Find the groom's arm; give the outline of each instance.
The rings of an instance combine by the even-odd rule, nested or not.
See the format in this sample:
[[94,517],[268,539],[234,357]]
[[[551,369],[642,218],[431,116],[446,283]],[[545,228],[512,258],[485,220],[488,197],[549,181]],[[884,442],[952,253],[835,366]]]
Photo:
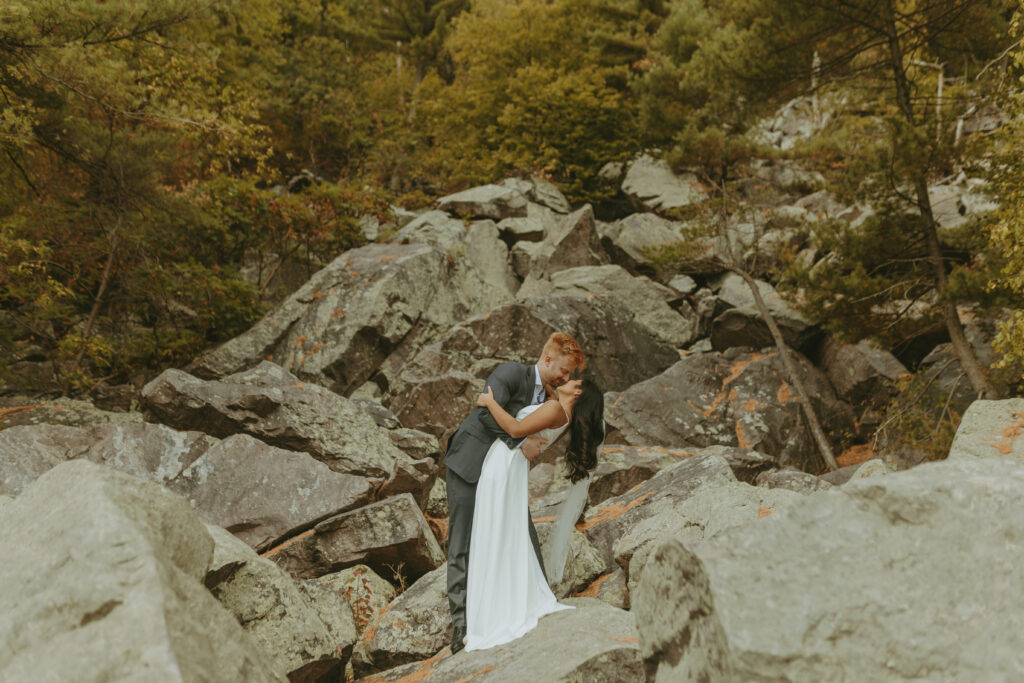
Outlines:
[[[495,401],[507,411],[512,397],[513,388],[518,379],[516,365],[507,364],[498,367],[489,375],[486,381],[486,387],[490,387],[493,393]],[[521,439],[514,439],[498,425],[488,409],[483,407],[477,407],[478,417],[488,432],[496,438],[500,438],[513,448],[518,445]]]

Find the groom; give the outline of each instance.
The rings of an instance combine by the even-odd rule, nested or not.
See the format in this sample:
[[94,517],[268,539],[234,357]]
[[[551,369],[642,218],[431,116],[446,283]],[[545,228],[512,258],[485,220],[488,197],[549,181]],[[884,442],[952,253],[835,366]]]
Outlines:
[[[450,438],[444,460],[449,511],[447,576],[449,603],[454,628],[451,649],[453,654],[464,647],[463,639],[466,635],[466,580],[477,483],[487,451],[496,439],[502,439],[511,449],[520,446],[525,457],[531,461],[538,455],[544,441],[530,436],[524,440],[514,439],[500,428],[486,408],[476,407]],[[495,400],[512,416],[527,405],[542,403],[555,388],[567,382],[584,357],[579,345],[570,335],[555,332],[547,339],[537,364],[531,366],[511,362],[502,364],[491,373],[486,382],[493,392]],[[529,526],[530,535],[542,572],[544,568],[536,530],[531,519]]]

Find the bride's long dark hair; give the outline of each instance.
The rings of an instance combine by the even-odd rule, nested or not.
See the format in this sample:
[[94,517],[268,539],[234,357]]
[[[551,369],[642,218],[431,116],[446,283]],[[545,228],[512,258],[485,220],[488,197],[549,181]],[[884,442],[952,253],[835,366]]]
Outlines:
[[589,472],[596,467],[597,461],[598,449],[604,438],[604,429],[603,414],[604,406],[603,393],[593,381],[586,379],[581,383],[581,394],[574,404],[571,421],[569,426],[570,438],[565,454],[565,460],[568,467],[570,481],[574,483],[586,477]]

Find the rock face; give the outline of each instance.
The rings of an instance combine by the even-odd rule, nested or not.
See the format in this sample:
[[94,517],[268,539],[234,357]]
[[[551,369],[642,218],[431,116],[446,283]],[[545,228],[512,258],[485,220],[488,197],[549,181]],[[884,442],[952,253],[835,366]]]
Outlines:
[[[625,442],[638,445],[658,445],[674,448],[717,444],[754,449],[777,458],[780,464],[814,471],[818,466],[818,457],[810,432],[805,428],[799,405],[789,384],[780,358],[773,352],[741,354],[730,356],[716,353],[694,354],[684,358],[660,375],[635,385],[607,400],[605,416],[609,426],[618,429]],[[801,356],[794,353],[794,360],[821,421],[836,435],[852,429],[852,412],[846,403],[839,402],[824,375]]]
[[[393,354],[408,356],[459,320],[489,310],[511,296],[506,272],[491,273],[473,264],[474,249],[465,246],[450,253],[428,244],[373,244],[342,254],[248,331],[203,356],[190,367],[191,372],[205,378],[224,377],[270,358],[301,377],[324,384],[346,395],[369,379],[384,360]],[[504,249],[504,245],[497,238],[482,247],[486,249]],[[483,223],[478,233],[496,229]],[[475,235],[469,230],[467,241]]]
[[485,315],[472,318],[452,328],[442,341],[421,351],[392,382],[386,399],[390,408],[406,426],[434,434],[444,443],[471,408],[486,376],[501,362],[512,361],[535,364],[544,343],[552,332],[570,330],[590,359],[587,372],[598,381],[602,389],[623,389],[670,366],[680,357],[674,348],[655,337],[647,328],[636,321],[630,311],[617,301],[604,297],[572,295],[554,295],[528,298],[502,306]]
[[972,403],[964,414],[951,447],[949,455],[950,460],[993,457],[1010,458],[1024,458],[1024,398],[1013,398],[1000,401],[977,400]]
[[0,574],[0,679],[14,681],[76,680],[80,681],[142,680],[151,681],[211,680],[222,681],[285,681],[234,618],[202,586],[213,553],[214,541],[186,501],[156,485],[80,459],[52,469],[3,509],[2,538],[6,551]]
[[406,581],[412,582],[444,562],[444,554],[412,496],[405,493],[328,519],[316,525],[313,529],[270,551],[267,556],[294,576],[301,578],[314,578],[359,564],[367,565],[379,574],[387,576],[400,573]]
[[437,202],[438,208],[453,214],[470,217],[487,218],[498,220],[505,218],[525,215],[527,199],[518,189],[499,185],[485,185],[472,188],[440,198]]
[[115,423],[121,424],[142,422],[142,416],[137,412],[113,412],[99,409],[91,402],[63,397],[43,402],[26,397],[14,397],[0,399],[0,429],[21,426],[46,424],[76,426],[88,426],[100,424]]
[[652,213],[635,213],[611,223],[598,223],[598,229],[605,250],[611,257],[614,262],[633,272],[645,272],[651,270],[650,251],[670,245],[681,243],[682,239],[679,233],[679,224]]
[[147,419],[180,428],[199,429],[218,438],[243,432],[281,448],[306,452],[325,463],[334,471],[376,477],[388,477],[394,472],[397,462],[409,458],[392,443],[386,430],[381,428],[354,402],[319,386],[305,383],[272,362],[262,362],[255,368],[228,376],[218,381],[203,381],[175,368],[167,370],[144,387],[142,401]]
[[395,668],[362,680],[366,683],[379,683],[403,681],[459,681],[470,680],[491,683],[518,683],[522,681],[558,681],[639,682],[644,680],[644,670],[637,645],[638,637],[632,614],[593,599],[577,598],[564,601],[577,609],[557,612],[542,618],[536,628],[521,638],[510,643],[487,650],[459,653],[455,656],[441,656]]
[[837,394],[844,400],[851,403],[869,403],[875,406],[881,406],[895,391],[895,380],[907,372],[907,368],[892,354],[865,340],[854,345],[848,344],[827,344],[822,365]]
[[357,675],[361,676],[430,657],[450,643],[451,633],[451,618],[448,604],[446,566],[442,565],[417,581],[388,605],[381,610],[377,619],[366,628],[355,648],[353,655],[353,667]]
[[103,424],[90,427],[77,427],[44,424],[33,426],[11,427],[0,432],[0,493],[16,496],[45,472],[68,460],[83,459],[106,465],[134,476],[164,484],[172,481],[217,441],[199,432],[179,432],[161,425],[133,423],[129,424]]
[[[852,482],[835,491],[804,498],[802,503],[750,526],[735,529],[694,548],[707,570],[715,606],[735,657],[738,681],[884,680],[926,678],[934,680],[1015,680],[1024,676],[1024,655],[1019,647],[1024,598],[1019,589],[1024,545],[1007,539],[1024,538],[1024,521],[1020,507],[1024,462],[1006,458],[976,458],[925,464],[908,471]],[[677,590],[687,593],[692,587],[681,583]],[[948,549],[957,548],[955,560]],[[771,570],[750,571],[754,566]]]
[[545,278],[558,271],[579,266],[601,265],[609,261],[601,245],[591,205],[587,205],[565,217],[552,229],[548,232],[542,242],[518,244],[519,256],[513,250],[513,262],[517,260],[524,262],[516,267],[517,272],[528,273],[535,278]]
[[257,551],[262,551],[306,529],[327,517],[368,504],[373,500],[374,492],[371,482],[364,478],[335,472],[306,454],[275,448],[245,435],[234,435],[212,446],[170,483],[170,488],[190,501],[206,522],[224,527]]
[[643,153],[631,163],[622,182],[622,190],[641,211],[656,211],[684,207],[704,200],[707,194],[693,173],[676,176],[665,161]]
[[[722,277],[718,299],[729,308],[715,318],[711,327],[711,341],[715,350],[723,350],[736,346],[748,346],[756,348],[775,345],[766,323],[762,320],[749,287],[740,276],[730,273]],[[805,349],[818,333],[807,320],[794,310],[782,299],[771,285],[762,281],[757,281],[759,291],[769,311],[774,317],[787,344],[798,349]]]
[[[674,539],[658,546],[646,567],[632,600],[648,681],[732,681],[734,676],[732,659],[727,637],[715,611],[714,602],[706,573],[700,559]],[[685,585],[687,590],[680,590],[680,584]]]
[[212,594],[238,621],[272,660],[275,670],[285,674],[292,683],[314,681],[333,672],[342,671],[356,639],[356,630],[348,605],[338,596],[338,618],[345,626],[329,630],[316,609],[317,602],[310,600],[299,586],[273,562],[263,559],[225,530],[209,527],[217,546],[206,583]]
[[633,312],[637,322],[647,327],[651,335],[671,346],[682,347],[693,341],[699,333],[699,318],[690,306],[683,302],[679,310],[674,310],[665,302],[675,297],[672,291],[645,277],[634,277],[619,265],[583,266],[560,271],[552,275],[550,280],[526,280],[518,294],[519,298],[561,294],[595,295],[618,300]]
[[329,589],[341,595],[350,606],[357,631],[361,635],[370,624],[376,622],[381,612],[396,596],[395,588],[363,564],[342,571],[322,576],[316,580]]

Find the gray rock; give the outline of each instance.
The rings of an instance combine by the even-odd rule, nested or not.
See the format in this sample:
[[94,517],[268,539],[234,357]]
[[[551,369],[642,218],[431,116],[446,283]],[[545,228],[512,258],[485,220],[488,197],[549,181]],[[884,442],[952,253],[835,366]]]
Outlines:
[[440,518],[447,518],[449,513],[445,481],[441,478],[435,479],[429,494],[424,512],[431,517]]
[[605,445],[599,452],[597,465],[591,473],[591,482],[588,493],[588,506],[595,506],[611,498],[621,495],[654,476],[660,471],[676,466],[684,459],[697,454],[696,450],[671,450],[663,447],[651,446]]
[[583,590],[576,593],[574,597],[588,597],[595,598],[620,609],[630,609],[630,598],[627,586],[625,573],[619,566],[612,571],[599,577]]
[[532,202],[527,205],[526,215],[522,217],[507,218],[500,221],[497,226],[503,241],[509,244],[514,244],[520,242],[540,242],[548,235],[557,230],[562,220],[562,216],[549,208]]
[[316,608],[317,603],[325,602],[322,595],[315,601],[308,598],[303,588],[271,561],[262,558],[225,530],[209,527],[218,549],[206,583],[213,596],[232,614],[266,654],[272,659],[275,670],[288,677],[289,681],[315,681],[332,672],[342,670],[357,636],[349,605],[338,595],[335,607],[340,614],[329,616],[335,628],[329,630]]
[[[711,328],[711,340],[715,350],[723,350],[737,346],[748,346],[756,348],[774,345],[774,341],[760,315],[749,287],[740,276],[728,272],[722,279],[718,299],[731,308],[714,319]],[[792,309],[781,297],[769,283],[757,280],[758,289],[769,311],[775,319],[787,344],[798,349],[805,348],[814,338],[816,331],[807,319]]]
[[679,501],[691,496],[700,488],[708,485],[735,482],[735,477],[724,459],[715,455],[697,455],[686,459],[675,466],[660,473],[622,495],[606,500],[602,504],[589,508],[585,513],[583,522],[577,525],[577,529],[583,531],[597,550],[608,567],[612,567],[615,559],[615,544],[634,529],[639,523],[655,514],[665,507],[672,507]]
[[703,541],[717,536],[733,528],[754,524],[766,517],[796,504],[803,498],[800,494],[788,490],[757,487],[745,483],[712,480],[684,495],[677,496],[669,495],[649,505],[643,514],[643,518],[635,521],[624,535],[613,543],[614,562],[625,571],[629,594],[634,592],[654,549],[664,538],[673,538],[691,549]]
[[647,271],[651,269],[650,253],[659,248],[682,243],[682,238],[679,231],[680,224],[662,217],[654,213],[635,213],[611,223],[598,223],[598,229],[605,250],[612,258],[613,262],[635,272],[639,270]]
[[689,295],[693,294],[697,291],[698,286],[694,279],[687,275],[675,275],[668,283],[668,287],[682,295]]
[[436,205],[440,210],[461,216],[499,220],[509,217],[525,215],[527,199],[519,189],[506,186],[488,184],[468,189],[438,199]]
[[356,676],[362,676],[430,657],[450,643],[451,623],[447,593],[447,568],[443,565],[419,579],[381,610],[377,619],[368,625],[354,649],[352,660]]
[[875,406],[883,405],[895,392],[895,381],[902,375],[907,373],[907,369],[894,355],[865,340],[855,344],[838,344],[830,342],[826,346],[822,362],[822,366],[837,393],[842,399],[855,404],[869,403]]
[[808,473],[793,469],[777,469],[765,472],[757,477],[756,484],[767,488],[778,488],[806,494],[833,488],[833,484],[826,480]]
[[99,409],[92,402],[61,397],[43,402],[28,397],[12,396],[0,400],[0,429],[5,429],[9,427],[48,424],[80,427],[104,424],[126,424],[143,422],[142,415],[137,412],[113,412]]
[[533,202],[562,214],[567,214],[571,212],[571,207],[567,199],[554,184],[539,176],[532,175],[525,178],[510,178],[503,181],[500,185],[518,190]]
[[511,275],[506,266],[495,270],[494,263],[505,261],[505,246],[497,238],[495,225],[481,222],[465,233],[466,242],[447,250],[428,244],[373,244],[343,253],[248,331],[203,356],[190,366],[189,371],[204,378],[224,377],[270,358],[301,377],[327,385],[344,395],[364,384],[391,355],[406,358],[458,321],[490,309],[513,296]]
[[[584,589],[600,576],[611,569],[583,533],[573,529],[569,544],[569,549],[566,557],[561,580],[556,583],[549,579],[549,585],[556,598],[565,598]],[[554,529],[554,522],[542,523],[535,519],[536,526],[543,553],[546,553],[551,533]],[[551,568],[547,568],[549,577],[552,573]]]
[[376,622],[382,610],[396,598],[396,591],[393,585],[379,576],[365,565],[357,565],[344,570],[319,577],[316,581],[339,595],[349,604],[357,632],[361,636],[370,624]]
[[1020,501],[1024,478],[1024,463],[1011,458],[977,458],[924,464],[914,469],[852,483],[833,491],[803,498],[801,503],[752,525],[734,529],[693,548],[707,569],[715,605],[737,663],[736,681],[900,680],[1015,680],[1024,676],[1024,656],[1019,647],[1024,598],[1019,590],[1024,544],[1010,540],[1024,538]]
[[[754,449],[777,460],[775,464],[809,470],[819,467],[819,458],[812,436],[805,426],[800,408],[777,352],[727,355],[714,353],[689,355],[661,374],[622,391],[614,400],[606,403],[605,418],[609,426],[618,430],[620,438],[633,445],[658,445],[676,449],[720,445]],[[847,404],[838,401],[824,375],[799,354],[794,353],[793,358],[820,420],[835,437],[853,431],[852,412]]]
[[662,543],[654,552],[632,597],[639,635],[639,642],[648,681],[734,681],[734,666],[727,636],[717,615],[707,575],[701,560],[675,539]]
[[212,446],[193,462],[168,486],[189,500],[205,522],[226,528],[257,551],[265,550],[333,515],[368,504],[374,499],[375,489],[366,478],[334,472],[307,454],[275,448],[245,435],[234,435]]
[[665,210],[687,206],[704,200],[707,194],[693,173],[686,173],[680,176],[675,174],[664,160],[656,159],[648,154],[642,154],[631,163],[622,182],[622,191],[632,200],[639,210],[648,211]]
[[220,438],[243,432],[280,448],[307,452],[335,471],[377,477],[388,477],[394,472],[397,462],[409,459],[392,442],[386,430],[377,426],[358,404],[318,385],[304,383],[276,364],[264,361],[251,370],[234,374],[217,381],[203,381],[175,368],[167,370],[143,388],[142,401],[147,419],[182,428],[195,428]]
[[410,582],[444,563],[444,554],[411,494],[405,493],[328,519],[316,525],[313,529],[270,551],[265,555],[297,578],[314,578],[359,564],[365,564],[383,576],[401,575],[402,580]]
[[957,460],[994,457],[1001,458],[1013,457],[1020,458],[1024,457],[1024,398],[1012,398],[998,401],[977,400],[970,404],[963,416],[949,453],[949,460]]
[[846,483],[853,482],[868,478],[887,475],[891,472],[883,460],[875,458],[865,461],[858,466]]
[[486,650],[459,653],[455,656],[436,657],[385,671],[371,679],[379,683],[391,681],[479,681],[487,683],[518,683],[522,681],[551,681],[638,682],[644,680],[644,672],[637,645],[637,633],[632,614],[593,599],[577,598],[564,601],[577,609],[556,612],[541,619],[537,627],[522,637],[510,643]]
[[530,255],[529,272],[534,278],[546,279],[558,271],[579,266],[601,265],[608,262],[608,258],[603,249],[597,230],[592,208],[588,203],[580,209],[564,217],[554,229],[550,231],[544,240],[528,251]]
[[40,425],[13,427],[0,431],[0,493],[15,496],[45,472],[67,460],[82,459],[106,465],[131,475],[166,485],[172,481],[217,441],[199,432],[179,432],[164,426],[141,423],[124,424],[101,424],[90,427],[76,427],[44,424]]
[[435,460],[439,458],[441,454],[440,444],[435,436],[418,430],[402,427],[389,431],[388,435],[394,445],[411,458],[418,460],[425,458]]
[[929,186],[928,193],[934,217],[939,226],[944,229],[951,229],[959,227],[978,215],[998,209],[999,205],[992,196],[985,194],[985,182],[980,179],[968,179],[964,176],[960,176],[950,183]]
[[52,468],[3,510],[1,536],[6,552],[0,575],[0,679],[12,681],[110,681],[115,680],[178,681],[285,681],[254,641],[204,587],[202,583],[213,555],[214,541],[186,501],[156,485],[81,459]]

